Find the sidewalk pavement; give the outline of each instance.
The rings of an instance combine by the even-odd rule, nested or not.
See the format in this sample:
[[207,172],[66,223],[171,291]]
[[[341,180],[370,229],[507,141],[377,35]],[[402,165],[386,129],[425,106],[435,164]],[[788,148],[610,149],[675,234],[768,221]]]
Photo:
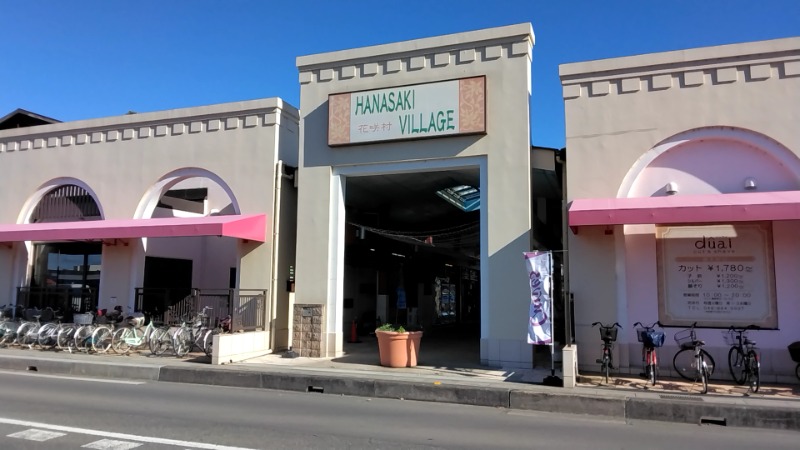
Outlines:
[[549,368],[531,369],[454,368],[425,366],[398,369],[381,367],[376,361],[343,362],[347,359],[285,358],[280,354],[268,355],[240,363],[212,366],[204,355],[193,354],[183,359],[148,356],[148,352],[127,356],[111,354],[101,355],[12,348],[0,349],[0,369],[76,376],[189,383],[397,399],[444,402],[515,409],[611,417],[630,421],[643,420],[796,430],[800,431],[800,385],[762,387],[758,394],[747,395],[746,388],[712,380],[708,394],[699,396],[696,385],[675,380],[664,380],[655,387],[647,387],[643,380],[627,377],[616,377],[606,386],[598,376],[581,376],[577,388],[545,387],[541,381],[552,372]]

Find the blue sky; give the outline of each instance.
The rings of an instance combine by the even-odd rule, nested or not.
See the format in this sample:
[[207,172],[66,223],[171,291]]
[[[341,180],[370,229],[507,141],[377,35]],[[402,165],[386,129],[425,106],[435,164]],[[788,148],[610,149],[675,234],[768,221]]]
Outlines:
[[0,0],[0,21],[3,25],[3,41],[0,45],[0,117],[19,107],[64,121],[152,111],[277,96],[298,107],[300,101],[296,56],[527,22],[532,23],[536,37],[532,63],[531,142],[536,145],[561,148],[564,144],[563,104],[557,66],[563,63],[722,44],[800,36],[800,0],[402,0],[259,1],[255,0],[148,0],[124,1]]

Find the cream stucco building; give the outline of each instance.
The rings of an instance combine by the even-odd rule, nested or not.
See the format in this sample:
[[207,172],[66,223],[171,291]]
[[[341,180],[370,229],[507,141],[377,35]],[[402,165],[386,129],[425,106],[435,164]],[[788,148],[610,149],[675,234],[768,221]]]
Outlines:
[[[479,233],[471,267],[479,273],[478,316],[481,363],[492,366],[531,367],[532,348],[524,341],[530,292],[525,281],[522,253],[531,249],[532,200],[529,107],[533,31],[530,23],[302,57],[297,58],[301,89],[301,120],[298,195],[297,302],[307,307],[321,304],[326,312],[318,334],[320,356],[341,356],[345,339],[347,280],[359,284],[378,277],[378,295],[387,294],[389,302],[395,305],[394,284],[385,289],[380,279],[387,269],[372,270],[345,262],[345,249],[349,234],[347,223],[366,220],[356,209],[346,207],[359,179],[379,180],[388,177],[417,176],[409,185],[455,173],[468,175],[471,185],[480,190]],[[424,277],[409,277],[407,264],[395,284],[404,286],[417,305],[433,304],[432,292],[425,292],[436,274],[434,268]],[[400,95],[408,91],[418,103],[393,104],[391,95]],[[369,103],[375,97],[387,96],[388,105]],[[421,116],[423,132],[414,132],[421,126],[407,121]],[[437,127],[428,127],[430,113],[436,114]],[[348,269],[359,274],[349,278]],[[439,237],[432,237],[434,247]]]
[[243,327],[260,331],[249,336],[245,353],[286,344],[288,292],[283,281],[277,290],[275,279],[285,280],[294,257],[295,195],[286,167],[296,167],[299,120],[298,111],[278,98],[251,101],[0,130],[0,170],[5,187],[1,192],[0,233],[0,293],[20,306],[56,308],[67,313],[123,307],[161,311],[193,295],[193,288],[203,288],[219,316],[249,290],[256,290],[259,304]]
[[727,377],[727,348],[722,331],[729,326],[758,325],[769,330],[750,332],[762,352],[761,366],[764,381],[791,381],[795,371],[786,346],[797,339],[800,239],[800,136],[797,125],[800,114],[800,38],[791,38],[567,64],[559,66],[566,112],[569,218],[569,285],[575,300],[576,339],[581,348],[578,365],[586,370],[596,370],[601,340],[592,322],[619,323],[626,327],[619,340],[620,370],[637,374],[641,369],[641,349],[632,326],[634,322],[652,323],[658,320],[667,326],[667,343],[661,350],[661,373],[673,372],[672,357],[678,347],[671,337],[682,328],[698,322],[698,335],[717,362],[719,377]]

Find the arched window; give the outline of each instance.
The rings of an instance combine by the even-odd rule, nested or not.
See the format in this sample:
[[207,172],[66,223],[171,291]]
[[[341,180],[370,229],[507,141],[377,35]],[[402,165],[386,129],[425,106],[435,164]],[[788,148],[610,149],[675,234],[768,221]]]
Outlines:
[[102,218],[97,204],[89,192],[85,189],[77,185],[69,184],[60,186],[50,191],[39,201],[32,214],[30,219],[30,223],[48,222],[58,222],[84,220],[99,220]]

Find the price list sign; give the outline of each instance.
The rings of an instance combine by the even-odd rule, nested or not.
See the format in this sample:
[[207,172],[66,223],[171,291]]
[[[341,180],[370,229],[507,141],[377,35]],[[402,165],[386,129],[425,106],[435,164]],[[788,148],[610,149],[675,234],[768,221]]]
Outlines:
[[656,230],[659,294],[659,319],[664,325],[679,326],[689,326],[695,322],[704,327],[720,327],[758,325],[764,328],[777,328],[777,321],[771,224],[767,222],[723,225],[687,226],[659,226]]

